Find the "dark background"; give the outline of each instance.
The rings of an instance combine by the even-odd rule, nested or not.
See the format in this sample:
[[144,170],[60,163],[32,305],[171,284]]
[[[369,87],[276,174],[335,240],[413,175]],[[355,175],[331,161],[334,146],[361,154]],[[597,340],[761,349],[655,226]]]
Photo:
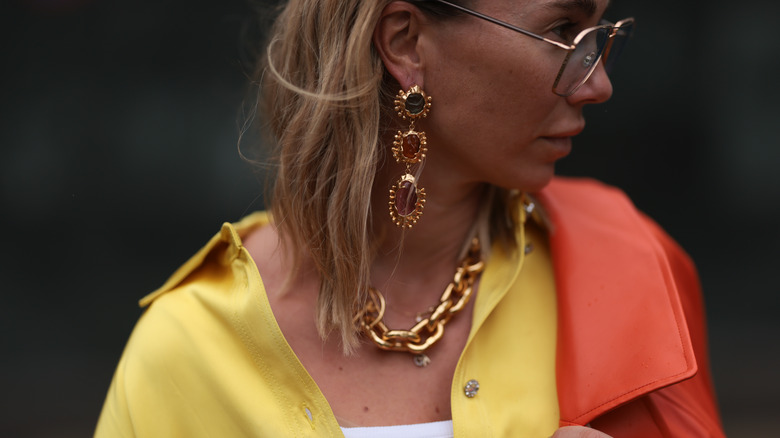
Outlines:
[[[91,435],[117,360],[139,314],[137,299],[155,288],[215,233],[223,221],[233,221],[262,206],[262,181],[236,152],[251,52],[246,42],[258,39],[258,24],[252,23],[253,9],[243,0],[195,1],[6,0],[0,4],[0,196],[1,256],[0,437],[75,437]],[[607,18],[637,17],[636,36],[615,74],[613,100],[587,111],[589,126],[576,142],[573,154],[559,165],[562,174],[592,176],[625,189],[639,206],[664,226],[691,254],[700,268],[710,325],[712,366],[726,430],[731,437],[774,437],[780,424],[779,290],[777,278],[780,208],[778,125],[780,121],[780,42],[775,31],[780,2],[749,0],[623,2],[619,0]]]

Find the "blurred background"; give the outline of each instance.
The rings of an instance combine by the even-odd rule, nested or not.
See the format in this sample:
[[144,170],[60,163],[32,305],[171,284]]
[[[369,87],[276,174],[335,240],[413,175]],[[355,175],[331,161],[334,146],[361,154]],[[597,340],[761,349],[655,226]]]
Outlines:
[[[2,228],[0,259],[0,437],[90,437],[122,348],[141,312],[136,301],[157,286],[216,232],[223,221],[233,221],[262,206],[262,177],[240,159],[237,147],[254,46],[263,25],[254,19],[255,7],[242,0],[202,1],[164,0],[6,0],[0,3],[0,221]],[[780,14],[780,2],[747,0],[737,3],[718,0],[631,2],[618,0],[606,18],[637,17],[636,35],[615,73],[613,100],[587,111],[588,128],[575,143],[574,153],[559,165],[562,174],[594,177],[622,188],[690,252],[700,269],[709,318],[712,367],[726,431],[732,437],[775,437],[780,426],[780,347],[780,287],[776,279],[780,257],[780,178],[779,103],[780,40],[770,32]]]

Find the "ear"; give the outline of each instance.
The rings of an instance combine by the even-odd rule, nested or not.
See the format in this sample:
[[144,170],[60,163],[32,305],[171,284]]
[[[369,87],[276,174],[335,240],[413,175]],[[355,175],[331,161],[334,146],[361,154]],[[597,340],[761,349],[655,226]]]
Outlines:
[[394,1],[387,5],[381,14],[373,34],[373,43],[388,72],[395,78],[405,91],[415,84],[423,87],[423,65],[419,42],[419,37],[422,21],[426,19],[423,14],[416,6],[404,1]]

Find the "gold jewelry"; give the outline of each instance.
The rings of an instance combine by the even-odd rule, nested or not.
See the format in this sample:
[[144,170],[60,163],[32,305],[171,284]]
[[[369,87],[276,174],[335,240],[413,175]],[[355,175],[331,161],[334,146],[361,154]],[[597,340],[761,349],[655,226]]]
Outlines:
[[389,211],[393,222],[398,226],[410,228],[414,225],[422,214],[425,202],[425,190],[417,186],[416,179],[411,173],[411,165],[420,163],[425,159],[427,150],[427,138],[425,132],[415,130],[415,119],[427,117],[431,107],[431,97],[426,95],[418,85],[414,85],[406,92],[400,89],[394,102],[394,108],[399,117],[410,122],[407,132],[398,131],[393,142],[392,152],[396,162],[405,164],[406,168],[405,174],[396,182],[390,190]]
[[[477,238],[474,238],[468,253],[457,268],[452,282],[448,285],[437,304],[417,314],[415,326],[408,330],[391,330],[382,322],[386,308],[385,300],[381,293],[373,287],[369,287],[369,300],[363,309],[356,315],[355,320],[360,326],[362,330],[380,349],[392,351],[403,351],[415,354],[414,363],[419,367],[426,367],[430,362],[430,358],[424,353],[443,336],[446,323],[458,312],[464,308],[472,295],[474,282],[484,268],[484,263],[481,259],[480,244]],[[529,217],[544,227],[547,222],[541,211],[537,209],[533,199],[524,193],[517,193],[516,198],[521,207],[512,211],[518,213],[513,219],[519,227],[518,234],[520,247],[524,257],[533,251],[533,244],[526,241],[525,225]]]
[[392,351],[403,351],[415,354],[415,364],[422,367],[428,364],[431,360],[423,353],[443,337],[445,326],[453,316],[464,308],[472,295],[474,283],[484,268],[484,263],[481,259],[480,245],[478,239],[474,238],[468,253],[461,262],[454,275],[453,281],[447,286],[438,303],[430,308],[425,318],[418,314],[418,321],[410,330],[391,330],[382,322],[386,307],[385,300],[381,293],[373,288],[369,288],[369,300],[365,307],[359,315],[362,330],[380,349]]

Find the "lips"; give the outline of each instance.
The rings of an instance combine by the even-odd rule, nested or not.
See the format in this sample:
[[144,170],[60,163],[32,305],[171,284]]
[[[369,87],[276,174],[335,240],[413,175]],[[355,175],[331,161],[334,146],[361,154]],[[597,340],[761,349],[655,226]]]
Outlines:
[[550,147],[548,150],[552,155],[551,159],[556,160],[562,158],[568,155],[571,151],[572,146],[571,137],[541,137]]
[[572,144],[572,137],[573,137],[581,133],[584,129],[584,123],[582,124],[565,129],[558,130],[553,134],[539,137],[551,146],[550,151],[552,154],[552,159],[555,160],[565,157],[571,152]]
[[553,134],[543,136],[541,137],[551,139],[558,138],[568,138],[573,137],[581,133],[584,129],[584,122],[583,124],[567,129],[563,129]]

